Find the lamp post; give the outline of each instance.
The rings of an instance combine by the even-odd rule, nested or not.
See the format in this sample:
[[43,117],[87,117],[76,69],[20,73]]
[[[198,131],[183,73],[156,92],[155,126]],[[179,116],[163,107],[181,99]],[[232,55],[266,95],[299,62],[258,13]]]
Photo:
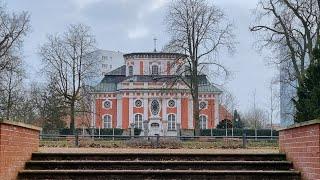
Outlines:
[[234,126],[233,128],[234,124],[234,119],[232,117],[232,125],[231,123],[232,127],[232,137],[234,136],[233,129],[234,131]]
[[131,129],[130,129],[131,131],[130,136],[131,134],[131,139],[135,138],[134,137],[134,131],[135,123],[131,123],[130,125]]
[[233,131],[234,125],[234,121],[237,123],[238,123],[239,119],[237,116],[234,120],[232,126],[232,137],[233,135]]
[[225,118],[225,134],[227,138],[227,120]]

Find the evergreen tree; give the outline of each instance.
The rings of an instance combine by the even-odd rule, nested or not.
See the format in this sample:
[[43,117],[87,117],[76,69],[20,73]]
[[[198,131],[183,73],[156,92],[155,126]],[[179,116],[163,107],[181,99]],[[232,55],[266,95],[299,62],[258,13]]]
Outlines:
[[216,128],[219,129],[226,129],[226,124],[227,126],[227,128],[232,128],[232,124],[231,120],[227,119],[222,119],[224,120],[220,121]]
[[306,71],[304,79],[304,83],[299,86],[297,90],[297,96],[298,96],[297,100],[293,100],[296,108],[295,121],[296,122],[301,122],[315,119],[320,118],[320,41],[319,41],[317,46],[314,50],[313,53],[315,57],[316,60],[314,64],[310,65]]
[[236,111],[238,110],[234,110],[233,120],[234,128],[243,128],[244,126],[243,122],[241,120],[240,114]]

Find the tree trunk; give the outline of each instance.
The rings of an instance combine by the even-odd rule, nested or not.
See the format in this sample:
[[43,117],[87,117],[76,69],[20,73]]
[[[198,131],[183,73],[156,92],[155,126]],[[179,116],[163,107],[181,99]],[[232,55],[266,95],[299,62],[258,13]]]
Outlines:
[[73,134],[75,134],[75,103],[72,99],[70,106],[70,129]]
[[193,96],[193,114],[194,124],[195,136],[200,136],[200,129],[199,112],[199,100],[198,91],[198,87],[197,85],[194,89]]

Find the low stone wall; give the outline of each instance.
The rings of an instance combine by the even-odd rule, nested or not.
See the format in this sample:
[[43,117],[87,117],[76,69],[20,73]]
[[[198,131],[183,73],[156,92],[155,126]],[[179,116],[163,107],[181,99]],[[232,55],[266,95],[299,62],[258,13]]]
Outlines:
[[17,122],[5,121],[0,121],[0,179],[6,179],[10,180],[12,179],[16,179],[18,171],[23,169],[25,162],[31,158],[32,152],[38,151],[39,143],[39,135],[41,128],[26,124]]
[[286,153],[288,159],[293,162],[294,168],[301,171],[303,179],[308,180],[313,180],[320,179],[320,120],[314,120],[306,122],[295,124],[285,129],[280,130],[279,135],[279,141],[280,151]]

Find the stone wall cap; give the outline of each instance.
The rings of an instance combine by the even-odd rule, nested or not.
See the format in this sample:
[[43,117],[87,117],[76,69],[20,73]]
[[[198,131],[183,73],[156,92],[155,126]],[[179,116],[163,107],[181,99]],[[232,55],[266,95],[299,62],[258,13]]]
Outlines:
[[310,125],[319,124],[320,124],[320,119],[314,119],[316,120],[312,120],[299,123],[296,123],[285,128],[282,128],[277,131],[282,131],[284,130],[296,128]]
[[17,126],[26,128],[34,130],[40,131],[43,129],[40,127],[28,124],[22,123],[23,122],[12,121],[4,120],[0,120],[0,124],[5,124]]

